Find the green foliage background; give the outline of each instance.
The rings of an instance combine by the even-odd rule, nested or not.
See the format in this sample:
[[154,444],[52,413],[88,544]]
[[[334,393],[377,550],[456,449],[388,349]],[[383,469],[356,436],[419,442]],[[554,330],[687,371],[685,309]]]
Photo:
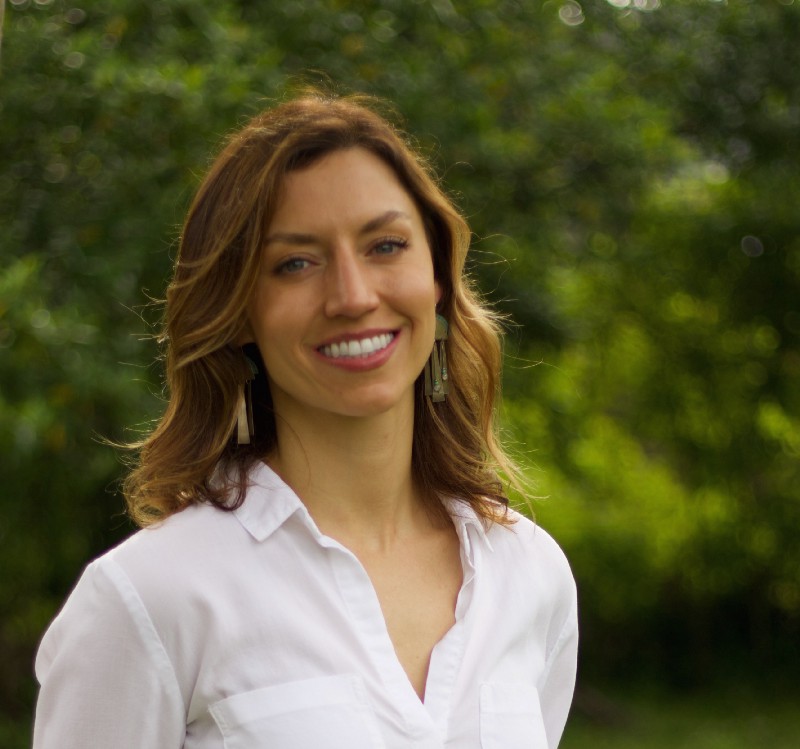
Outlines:
[[582,608],[582,685],[649,679],[677,688],[739,680],[759,683],[797,672],[800,601],[800,243],[797,201],[800,190],[800,7],[792,0],[491,0],[269,1],[11,0],[6,6],[0,82],[0,604],[0,744],[23,746],[35,691],[30,662],[38,640],[86,561],[130,532],[116,488],[121,471],[119,456],[100,439],[131,440],[160,411],[160,377],[146,303],[162,293],[181,218],[209,156],[225,133],[301,79],[381,96],[394,103],[466,213],[476,234],[472,271],[491,300],[509,315],[504,425],[542,499],[533,503],[537,518],[565,546],[579,582]]

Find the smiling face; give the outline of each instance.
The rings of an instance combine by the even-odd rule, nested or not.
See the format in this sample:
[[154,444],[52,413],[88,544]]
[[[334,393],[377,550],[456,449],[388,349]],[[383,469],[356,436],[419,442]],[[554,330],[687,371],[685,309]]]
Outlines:
[[434,278],[431,252],[419,210],[388,164],[361,147],[332,152],[308,167],[289,173],[284,180],[282,197],[268,229],[254,298],[249,308],[250,330],[264,360],[276,413],[288,419],[296,409],[365,418],[394,408],[413,409],[414,383],[432,349],[435,326],[435,307],[441,292]]

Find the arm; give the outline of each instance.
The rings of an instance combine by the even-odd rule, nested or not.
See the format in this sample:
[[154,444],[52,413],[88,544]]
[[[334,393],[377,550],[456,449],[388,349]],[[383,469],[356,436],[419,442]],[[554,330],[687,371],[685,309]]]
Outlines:
[[545,670],[539,689],[540,703],[544,717],[549,749],[555,749],[560,741],[566,722],[573,695],[576,680],[578,637],[577,595],[574,581],[570,575],[568,583],[571,601],[568,614],[561,627],[558,636],[548,654]]
[[182,746],[186,727],[186,710],[173,668],[140,598],[127,576],[111,559],[104,558],[89,566],[43,639],[36,660],[36,675],[41,687],[37,703],[33,747],[37,749],[177,749]]

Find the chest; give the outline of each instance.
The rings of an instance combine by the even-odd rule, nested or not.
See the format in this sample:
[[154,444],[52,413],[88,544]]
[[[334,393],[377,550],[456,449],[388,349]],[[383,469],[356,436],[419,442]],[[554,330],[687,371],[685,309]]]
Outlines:
[[398,555],[383,557],[365,557],[361,560],[375,590],[388,635],[398,660],[420,700],[424,699],[429,664],[433,649],[455,623],[455,610],[463,576],[457,539],[445,537],[436,545],[424,550],[402,549]]

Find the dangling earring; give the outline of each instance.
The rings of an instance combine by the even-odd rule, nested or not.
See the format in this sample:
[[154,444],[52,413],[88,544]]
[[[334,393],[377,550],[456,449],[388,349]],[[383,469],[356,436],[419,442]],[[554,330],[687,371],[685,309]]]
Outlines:
[[252,382],[256,375],[258,370],[255,364],[249,357],[245,356],[246,361],[249,367],[251,376],[246,379],[239,392],[237,404],[237,419],[236,428],[237,444],[242,445],[250,444],[255,434],[253,413],[252,396]]
[[436,314],[436,320],[435,341],[431,355],[425,365],[424,376],[425,385],[424,390],[426,395],[430,397],[433,402],[443,402],[449,392],[449,377],[447,363],[445,342],[448,337],[449,324],[443,316]]

